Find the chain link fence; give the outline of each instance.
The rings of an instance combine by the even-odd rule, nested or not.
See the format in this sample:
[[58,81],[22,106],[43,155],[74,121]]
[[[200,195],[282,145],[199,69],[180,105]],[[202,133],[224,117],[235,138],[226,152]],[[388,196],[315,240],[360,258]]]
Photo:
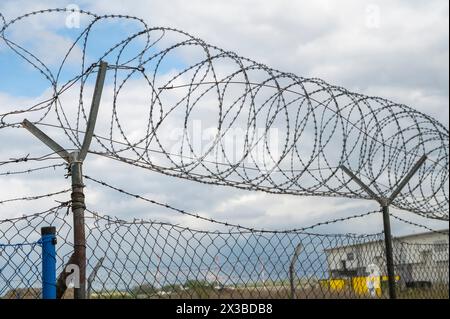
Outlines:
[[[88,267],[87,292],[90,299],[117,298],[383,298],[388,298],[383,234],[362,235],[344,234],[319,234],[301,231],[256,231],[242,230],[235,227],[218,231],[197,230],[167,223],[137,220],[125,221],[87,211],[86,223]],[[51,225],[57,228],[57,273],[63,272],[73,250],[71,218],[64,204],[47,211],[29,216],[0,221],[0,298],[41,298],[40,255],[36,247],[41,226]],[[448,298],[448,278],[449,252],[448,233],[428,233],[423,240],[429,243],[418,242],[415,236],[394,239],[394,256],[396,271],[396,279],[399,298]],[[69,287],[62,297],[73,298],[73,289]]]
[[[83,176],[86,180],[158,207],[218,227],[217,231],[195,229],[164,222],[139,220],[127,221],[95,213],[85,208],[81,167],[87,153],[185,180],[267,193],[377,200],[384,210],[386,235],[390,236],[388,207],[392,206],[427,218],[448,221],[448,129],[438,121],[405,105],[374,96],[365,96],[315,78],[307,78],[281,71],[215,46],[176,28],[151,26],[139,17],[118,14],[100,15],[88,11],[56,8],[29,12],[8,20],[0,13],[0,40],[11,54],[48,82],[50,95],[46,99],[27,106],[4,106],[0,115],[0,129],[26,128],[56,152],[39,157],[27,155],[0,161],[0,166],[59,159],[58,154],[68,163],[68,173],[72,178],[72,188],[51,193],[0,200],[0,204],[43,199],[71,192],[71,201],[37,214],[0,221],[0,298],[42,298],[41,260],[39,242],[41,226],[54,226],[57,231],[57,273],[67,275],[67,265],[85,265],[85,245],[88,265],[79,275],[87,274],[87,297],[92,299],[123,298],[388,298],[384,234],[316,234],[316,227],[368,216],[378,211],[326,221],[308,227],[283,231],[258,230],[203,216],[128,191],[93,177]],[[448,298],[449,230],[393,239],[393,256],[396,288],[398,298]],[[85,23],[67,35],[68,50],[61,53],[59,65],[36,52],[14,30],[61,19],[76,13]],[[129,83],[139,84],[139,97],[144,92],[145,103],[138,103],[131,114],[124,113],[124,99],[130,100]],[[67,165],[57,164],[0,172],[0,176],[26,174]],[[74,292],[67,280],[73,276],[62,276],[57,285],[58,297],[73,298]],[[197,125],[217,133],[204,146],[196,140]],[[66,151],[39,129],[64,133]],[[94,132],[100,98],[109,103],[106,109],[108,117],[100,116]],[[89,112],[85,100],[97,72],[94,95]],[[94,41],[104,26],[115,36]],[[167,134],[181,128],[180,147]],[[74,297],[85,298],[83,286]],[[105,78],[111,87],[102,94]],[[68,60],[79,68],[67,67]],[[74,105],[73,92],[79,97]],[[193,59],[183,59],[188,53]],[[69,214],[71,204],[75,214]]]
[[32,297],[40,297],[40,288],[33,287],[42,287],[42,283],[40,271],[41,261],[40,251],[37,249],[41,246],[39,242],[29,242],[31,243],[9,244],[0,244],[0,293],[4,299],[20,299]]

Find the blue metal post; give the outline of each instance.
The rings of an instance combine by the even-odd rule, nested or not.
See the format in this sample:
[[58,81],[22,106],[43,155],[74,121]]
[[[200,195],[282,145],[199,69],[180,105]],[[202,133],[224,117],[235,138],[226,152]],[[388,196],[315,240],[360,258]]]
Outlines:
[[56,248],[55,250],[56,242],[56,227],[42,227],[41,230],[42,258],[42,299],[56,299]]

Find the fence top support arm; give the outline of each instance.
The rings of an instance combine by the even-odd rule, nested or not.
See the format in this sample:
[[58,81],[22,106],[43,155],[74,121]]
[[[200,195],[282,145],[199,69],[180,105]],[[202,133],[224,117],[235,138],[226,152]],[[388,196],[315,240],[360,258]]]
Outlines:
[[92,138],[95,126],[99,108],[104,82],[108,64],[101,60],[97,77],[89,116],[87,124],[87,127],[82,146],[79,155],[79,160],[82,161],[84,160],[87,154]]
[[87,154],[92,138],[98,113],[99,106],[108,64],[105,62],[101,61],[94,91],[93,99],[88,120],[86,133],[83,142],[82,146],[79,152],[74,152],[70,154],[61,146],[55,141],[29,121],[26,119],[23,120],[22,125],[25,128],[67,162],[70,163],[76,161],[82,162],[85,158]]
[[389,198],[385,198],[378,195],[373,191],[363,182],[349,169],[343,165],[339,167],[348,175],[364,190],[374,199],[378,201],[382,206],[389,206],[402,190],[411,179],[424,162],[426,161],[427,157],[426,155],[423,155],[418,161],[411,169],[408,174],[404,177],[398,186],[393,192]]
[[423,164],[426,161],[427,157],[426,155],[423,155],[418,161],[411,169],[409,172],[403,179],[398,186],[394,191],[389,198],[389,203],[391,203],[398,195],[401,191],[406,185],[417,171]]
[[383,205],[384,204],[384,200],[373,191],[371,190],[369,186],[368,186],[363,182],[349,169],[343,165],[340,166],[340,167],[345,173],[351,177],[351,179],[355,181],[371,198],[379,202]]
[[61,146],[42,131],[38,128],[32,123],[26,119],[24,119],[21,125],[25,128],[36,137],[61,157],[67,162],[70,162],[70,156],[68,152]]

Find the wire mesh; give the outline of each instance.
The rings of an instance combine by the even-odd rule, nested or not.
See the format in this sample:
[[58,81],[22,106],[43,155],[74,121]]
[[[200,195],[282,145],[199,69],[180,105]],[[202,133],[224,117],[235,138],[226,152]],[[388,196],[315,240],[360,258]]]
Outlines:
[[[7,21],[0,12],[0,39],[15,56],[21,59],[52,88],[49,98],[32,105],[0,112],[0,129],[17,128],[25,115],[35,124],[63,132],[76,151],[80,148],[87,111],[85,100],[87,90],[101,60],[108,62],[106,98],[110,97],[109,118],[97,126],[91,153],[164,174],[199,182],[274,193],[306,196],[333,196],[368,199],[367,195],[340,170],[341,165],[347,166],[382,196],[392,192],[418,158],[425,154],[428,158],[392,205],[426,217],[448,221],[448,129],[436,120],[407,106],[381,98],[361,95],[314,78],[305,78],[277,70],[209,44],[180,30],[164,27],[150,27],[142,19],[121,15],[100,15],[77,10],[87,24],[72,31],[73,41],[62,57],[61,64],[47,63],[13,32],[22,23],[61,17],[76,11],[64,9],[49,9],[29,13]],[[318,226],[379,213],[374,211],[290,230],[264,230],[216,220],[165,204],[111,185],[93,177],[83,176],[88,180],[154,205],[213,224],[221,229],[216,231],[189,228],[169,223],[140,220],[127,221],[86,210],[87,294],[90,299],[116,298],[387,298],[387,284],[383,234],[325,234],[311,232]],[[12,219],[0,220],[0,298],[41,298],[39,231],[41,226],[55,226],[57,230],[57,271],[64,274],[73,251],[73,216],[69,215],[70,201],[42,212]],[[448,232],[432,232],[419,243],[412,238],[394,238],[394,260],[399,298],[448,298]],[[139,84],[147,101],[133,106],[146,114],[133,118],[144,121],[130,128],[123,112],[123,98],[130,90],[130,84]],[[90,47],[96,37],[95,28],[107,22],[108,30],[132,21],[138,28],[121,29],[106,47]],[[197,119],[215,131],[207,148],[198,148],[188,132],[195,129]],[[43,156],[26,156],[0,161],[0,166],[59,159],[54,152]],[[58,164],[3,171],[0,177],[39,172],[66,165]],[[51,193],[0,200],[0,204],[43,199],[64,194],[68,189]],[[176,126],[183,130],[176,148],[164,137]],[[74,89],[79,97],[75,108],[67,107],[66,96]],[[273,128],[278,130],[274,141],[282,147],[275,153],[271,146]],[[230,152],[226,145],[231,138],[243,142]],[[393,215],[397,219],[415,226],[431,229]],[[67,66],[68,62],[80,61],[80,69]],[[63,297],[73,298],[73,288],[69,287]],[[80,49],[78,56],[73,58],[74,48]],[[236,129],[243,133],[236,138]]]
[[31,288],[32,287],[41,287],[40,262],[40,252],[38,249],[40,246],[39,240],[35,242],[14,244],[0,244],[0,282],[4,282],[6,284],[0,285],[0,295],[7,299],[40,298],[40,290]]
[[[383,234],[362,235],[346,234],[319,234],[301,231],[271,232],[241,230],[234,227],[221,231],[203,231],[171,224],[152,221],[127,221],[88,212],[86,216],[88,297],[92,299],[129,298],[359,298],[387,298],[387,283]],[[57,264],[58,274],[63,271],[73,249],[70,218],[64,206],[59,206],[45,212],[17,219],[0,221],[0,239],[10,238],[0,248],[0,291],[3,298],[40,298],[40,255],[29,245],[13,245],[17,242],[29,242],[39,236],[40,224],[57,226]],[[404,239],[394,239],[394,252],[397,286],[399,298],[448,298],[448,233],[440,233],[428,244],[409,242]],[[63,298],[71,298],[74,290],[69,287]]]

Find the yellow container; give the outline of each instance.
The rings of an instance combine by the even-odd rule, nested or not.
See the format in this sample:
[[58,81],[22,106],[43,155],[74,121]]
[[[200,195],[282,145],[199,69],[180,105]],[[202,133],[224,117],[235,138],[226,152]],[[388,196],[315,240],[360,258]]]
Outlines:
[[319,280],[319,284],[324,288],[335,291],[342,291],[347,285],[348,287],[348,283],[346,279],[327,279],[323,280]]
[[368,282],[373,279],[373,284],[376,288],[375,289],[375,296],[380,297],[382,293],[381,286],[380,277],[371,279],[370,277],[353,277],[352,280],[352,286],[353,290],[356,294],[363,295],[369,295],[370,293]]
[[[331,279],[319,280],[319,284],[323,287],[328,289],[332,291],[343,291],[346,287],[350,287],[354,292],[359,295],[363,295],[367,296],[370,295],[369,285],[369,281],[373,280],[373,286],[375,286],[375,297],[381,297],[382,295],[381,282],[387,281],[387,276],[382,276],[380,277],[371,278],[369,277],[352,277],[351,281],[346,279]],[[400,277],[396,275],[395,280],[399,282]]]
[[346,284],[346,280],[342,279],[330,279],[329,282],[329,286],[330,290],[338,291],[342,291],[345,288]]

